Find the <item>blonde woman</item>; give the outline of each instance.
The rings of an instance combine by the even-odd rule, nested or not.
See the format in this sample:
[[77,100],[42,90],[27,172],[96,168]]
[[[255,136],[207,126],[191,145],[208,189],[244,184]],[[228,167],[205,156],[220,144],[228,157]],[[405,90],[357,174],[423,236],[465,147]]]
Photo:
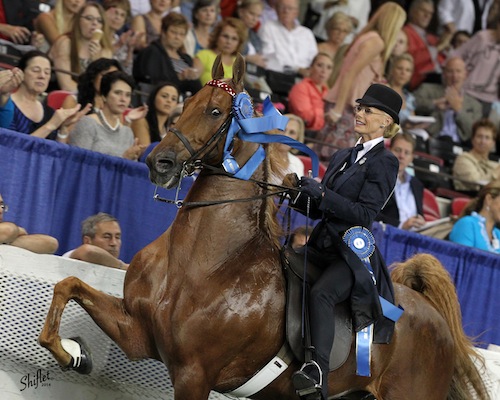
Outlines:
[[335,305],[346,300],[350,301],[354,324],[368,326],[381,317],[381,310],[377,307],[379,294],[392,301],[389,277],[385,264],[376,250],[370,257],[370,265],[377,282],[374,286],[370,271],[361,264],[352,262],[357,255],[349,247],[341,248],[338,243],[345,232],[352,228],[363,228],[368,231],[394,189],[398,173],[398,160],[384,145],[384,138],[392,138],[399,129],[398,118],[402,100],[398,94],[385,85],[372,84],[365,94],[356,100],[355,128],[359,138],[356,147],[344,149],[334,154],[329,163],[327,171],[321,183],[311,177],[302,177],[299,182],[300,194],[293,205],[303,213],[309,212],[313,219],[322,219],[315,227],[308,242],[308,260],[322,267],[322,274],[312,287],[309,296],[311,343],[314,347],[313,362],[308,362],[292,376],[292,381],[297,392],[311,393],[311,398],[328,400],[328,384],[329,358],[335,333],[335,325],[330,323],[335,318]]
[[[390,56],[399,33],[406,19],[406,13],[402,7],[393,2],[387,2],[382,5],[372,17],[362,31],[357,35],[352,44],[348,47],[338,72],[335,76],[335,83],[326,96],[325,115],[326,125],[320,132],[318,138],[338,148],[344,148],[353,146],[356,140],[353,123],[354,119],[354,107],[356,99],[361,97],[371,84],[375,82],[385,82],[384,77],[385,66]],[[334,151],[331,147],[319,146],[318,151],[323,159],[328,159]]]
[[343,12],[339,11],[333,14],[327,21],[325,24],[325,29],[327,37],[326,41],[318,44],[318,52],[325,53],[329,55],[333,60],[338,50],[344,43],[347,37],[354,29],[352,20],[348,15]]
[[407,122],[409,115],[415,115],[416,101],[415,96],[406,88],[410,81],[414,70],[414,64],[413,57],[408,53],[404,53],[393,57],[389,67],[388,80],[388,85],[400,95],[404,101],[399,115],[400,119],[400,125],[405,128],[412,128],[416,126]]
[[[276,159],[276,165],[280,172],[276,171],[272,176],[271,183],[280,184],[283,180],[284,176],[290,173],[296,173],[298,177],[305,175],[304,165],[300,159],[295,154],[297,151],[291,148],[289,145],[281,143],[273,143],[272,146],[277,156]],[[282,132],[278,130],[271,132],[289,137],[303,143],[305,136],[305,128],[304,121],[298,116],[294,114],[285,114],[285,116],[289,118],[289,120],[284,131]]]
[[53,61],[59,86],[62,89],[76,92],[78,75],[85,71],[87,67],[91,62],[100,58],[113,58],[113,53],[108,28],[106,23],[104,10],[100,4],[93,2],[87,2],[76,16],[75,23],[71,32],[60,37],[56,41],[49,52],[49,56]]
[[85,0],[56,0],[55,6],[50,12],[42,13],[34,20],[34,27],[37,32],[42,34],[49,45],[53,45],[58,37],[72,30],[75,19],[75,15],[79,12],[85,3]]

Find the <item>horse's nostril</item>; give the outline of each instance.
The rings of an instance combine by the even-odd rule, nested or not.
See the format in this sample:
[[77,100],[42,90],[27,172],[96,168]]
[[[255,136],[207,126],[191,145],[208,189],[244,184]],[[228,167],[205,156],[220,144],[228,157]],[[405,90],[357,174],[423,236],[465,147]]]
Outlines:
[[170,158],[158,158],[156,161],[156,167],[157,171],[162,172],[164,172],[172,169],[175,165],[174,160]]

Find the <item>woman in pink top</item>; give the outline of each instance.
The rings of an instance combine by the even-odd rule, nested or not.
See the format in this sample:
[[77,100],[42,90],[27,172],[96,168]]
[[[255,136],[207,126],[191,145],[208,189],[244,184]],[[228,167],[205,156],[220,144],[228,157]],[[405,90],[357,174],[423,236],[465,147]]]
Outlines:
[[360,98],[371,84],[384,82],[384,71],[386,63],[396,42],[397,35],[403,26],[406,19],[406,14],[402,7],[393,2],[387,2],[382,5],[372,17],[347,50],[341,63],[335,67],[340,71],[333,71],[336,77],[333,86],[325,97],[325,125],[318,135],[318,139],[334,146],[335,148],[319,145],[317,150],[322,159],[327,159],[339,148],[353,147],[356,141],[354,130],[354,113],[353,108],[356,99]]
[[325,125],[324,112],[324,104],[323,97],[327,94],[328,90],[326,83],[332,72],[333,66],[333,61],[329,55],[325,53],[318,53],[314,58],[310,67],[310,75],[292,87],[288,97],[288,105],[290,112],[299,116],[305,121],[307,131],[318,132]]

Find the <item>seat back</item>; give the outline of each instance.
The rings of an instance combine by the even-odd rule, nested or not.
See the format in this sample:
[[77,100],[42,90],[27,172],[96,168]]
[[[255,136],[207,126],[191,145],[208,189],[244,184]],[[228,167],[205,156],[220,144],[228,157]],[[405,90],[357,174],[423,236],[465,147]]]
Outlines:
[[441,218],[441,216],[438,202],[435,195],[429,190],[424,188],[423,207],[424,213],[424,217],[426,221],[433,221]]
[[449,140],[445,140],[437,138],[430,137],[427,142],[427,152],[432,155],[436,156],[444,160],[444,164],[445,168],[451,170],[456,157],[460,154],[467,149],[459,144],[453,142]]
[[49,92],[46,99],[47,103],[48,106],[55,110],[61,108],[64,101],[68,95],[72,95],[74,93],[73,92],[65,90],[54,90],[50,92]]
[[429,155],[423,158],[416,153],[413,163],[415,175],[424,185],[427,188],[434,191],[438,187],[452,188],[452,182],[445,177],[439,174],[444,172],[443,167],[443,160],[437,157]]
[[462,197],[457,197],[452,200],[451,205],[451,209],[452,215],[456,216],[460,215],[463,210],[468,203],[469,203],[471,199],[470,198]]

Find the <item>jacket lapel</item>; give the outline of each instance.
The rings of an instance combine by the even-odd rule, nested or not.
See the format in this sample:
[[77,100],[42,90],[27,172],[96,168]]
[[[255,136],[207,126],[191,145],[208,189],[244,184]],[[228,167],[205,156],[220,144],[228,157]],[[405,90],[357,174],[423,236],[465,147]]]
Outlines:
[[333,190],[337,189],[350,179],[360,168],[362,168],[365,163],[370,161],[370,159],[377,155],[381,151],[384,149],[384,143],[382,142],[373,147],[370,151],[365,154],[359,161],[348,168],[342,173],[340,174],[334,179],[332,187]]

